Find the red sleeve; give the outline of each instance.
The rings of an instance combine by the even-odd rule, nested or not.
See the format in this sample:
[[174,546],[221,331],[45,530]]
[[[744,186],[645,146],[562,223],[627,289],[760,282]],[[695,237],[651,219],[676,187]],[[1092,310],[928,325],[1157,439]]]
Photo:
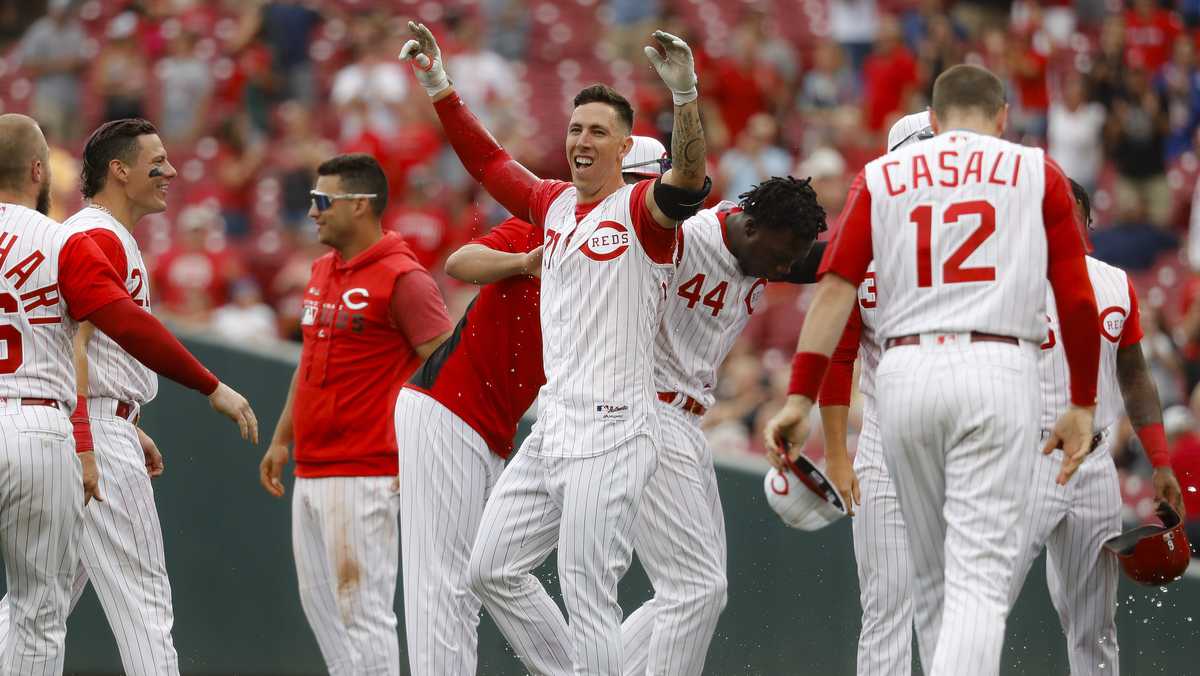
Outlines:
[[94,451],[93,439],[90,428],[90,418],[88,413],[87,398],[82,395],[77,395],[77,405],[70,418],[72,425],[75,444],[77,454]]
[[849,406],[851,399],[854,363],[857,357],[863,326],[860,311],[856,302],[853,310],[850,315],[841,338],[832,355],[830,366],[824,377],[818,399],[821,406]]
[[87,235],[93,240],[117,273],[123,280],[129,276],[128,263],[124,247],[116,234],[109,230],[102,228],[97,228],[87,231]]
[[1134,288],[1130,280],[1128,288],[1130,300],[1130,307],[1129,314],[1124,323],[1120,344],[1120,347],[1124,347],[1138,343],[1145,335],[1140,323],[1140,313],[1138,301]]
[[467,171],[503,206],[515,216],[540,224],[545,210],[538,214],[533,212],[534,192],[542,182],[508,154],[470,111],[456,93],[434,103],[434,107],[446,133],[448,139]]
[[833,273],[856,285],[860,284],[873,257],[871,234],[871,196],[865,180],[865,170],[859,172],[851,186],[845,206],[838,220],[839,226],[828,247],[817,273],[818,279],[827,273]]
[[85,317],[137,360],[157,373],[187,387],[209,396],[219,384],[218,379],[199,362],[158,320],[135,304],[133,300],[127,296],[100,307]]
[[1057,165],[1047,157],[1045,170],[1046,182],[1043,206],[1043,217],[1046,229],[1049,262],[1047,276],[1054,293],[1058,310],[1064,350],[1068,365],[1072,403],[1079,406],[1093,406],[1096,401],[1100,348],[1098,312],[1084,257],[1085,249],[1080,229],[1075,221],[1073,200],[1066,180]]
[[531,223],[535,225],[539,230],[544,228],[546,215],[551,204],[561,193],[572,185],[568,182],[553,180],[540,180],[538,185],[532,190],[529,210]]
[[513,217],[493,227],[490,231],[474,239],[469,243],[482,245],[494,250],[507,253],[525,253],[534,249],[540,244],[540,237],[534,236],[540,229],[528,222]]
[[656,264],[671,264],[674,258],[677,228],[665,228],[655,221],[646,202],[646,194],[653,186],[655,181],[651,179],[636,183],[630,198],[630,211],[632,222],[639,241],[649,256]]
[[389,317],[393,325],[401,331],[412,347],[423,344],[451,330],[452,326],[441,293],[431,275],[423,269],[416,269],[403,274],[397,278],[391,295]]
[[68,314],[77,321],[84,321],[99,308],[123,298],[130,299],[124,284],[92,238],[81,232],[70,237],[60,252],[59,265],[59,286],[61,295],[67,305]]

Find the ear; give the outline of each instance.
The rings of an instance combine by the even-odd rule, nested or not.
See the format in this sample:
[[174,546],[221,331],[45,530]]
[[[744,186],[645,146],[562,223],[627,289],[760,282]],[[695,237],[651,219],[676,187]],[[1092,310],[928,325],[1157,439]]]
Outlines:
[[930,124],[931,128],[935,134],[940,134],[941,130],[940,123],[936,114],[932,108],[929,108],[930,118]]
[[32,182],[39,185],[43,182],[43,178],[46,172],[47,167],[41,158],[35,158],[30,165],[30,172],[29,176]]
[[623,139],[619,153],[619,156],[623,161],[632,148],[633,143],[632,136],[628,135]]
[[1002,137],[1006,131],[1009,111],[1009,104],[1006,103],[1001,110],[997,117],[997,136]]
[[110,161],[108,166],[110,171],[123,183],[128,182],[129,178],[129,167],[123,162],[117,159],[114,159]]

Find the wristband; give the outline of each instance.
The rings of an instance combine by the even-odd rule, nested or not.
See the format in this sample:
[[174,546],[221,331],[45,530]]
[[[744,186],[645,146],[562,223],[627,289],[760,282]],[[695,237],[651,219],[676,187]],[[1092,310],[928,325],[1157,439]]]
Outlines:
[[1157,469],[1170,466],[1170,460],[1164,428],[1162,422],[1142,426],[1135,431],[1153,467]]
[[830,360],[828,356],[813,352],[797,352],[793,358],[791,379],[789,383],[788,394],[804,396],[815,402]]
[[76,407],[70,417],[75,445],[77,454],[92,452],[94,449],[90,426],[86,396],[78,395]]
[[672,90],[673,106],[682,106],[695,100],[698,98],[698,88],[694,85],[690,90],[679,92]]

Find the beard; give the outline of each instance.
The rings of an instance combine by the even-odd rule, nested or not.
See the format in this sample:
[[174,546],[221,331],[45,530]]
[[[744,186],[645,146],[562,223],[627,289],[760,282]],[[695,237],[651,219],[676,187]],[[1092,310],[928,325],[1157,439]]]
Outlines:
[[35,208],[40,213],[44,215],[48,215],[50,208],[51,199],[50,192],[50,185],[48,181],[42,184],[38,194]]

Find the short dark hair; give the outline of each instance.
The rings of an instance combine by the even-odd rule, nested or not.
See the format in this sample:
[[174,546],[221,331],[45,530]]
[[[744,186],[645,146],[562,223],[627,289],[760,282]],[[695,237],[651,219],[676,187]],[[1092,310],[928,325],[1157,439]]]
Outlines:
[[381,216],[386,209],[388,198],[388,180],[379,163],[373,156],[362,153],[337,155],[322,163],[317,170],[318,176],[338,176],[343,189],[351,193],[372,194],[376,195],[371,200],[372,210],[377,217]]
[[83,151],[81,175],[81,191],[84,198],[92,198],[105,187],[109,163],[115,159],[128,163],[133,163],[138,147],[137,139],[139,136],[158,133],[153,124],[142,118],[125,118],[104,123],[92,133],[85,144]]
[[826,230],[826,220],[824,208],[820,205],[816,191],[812,188],[810,177],[800,180],[788,175],[787,177],[772,177],[755,186],[749,191],[739,195],[739,206],[755,226],[769,230],[791,230],[797,235],[813,239]]
[[1083,225],[1090,227],[1092,222],[1090,197],[1086,189],[1080,184],[1073,179],[1068,178],[1075,201],[1079,204],[1083,212],[1084,217],[1084,221]]
[[989,117],[993,117],[1001,111],[1006,103],[1004,85],[996,75],[984,68],[961,63],[946,70],[935,81],[932,93],[932,109],[939,118],[943,118],[953,109],[972,109],[983,113]]
[[604,84],[593,84],[580,91],[574,99],[573,104],[577,108],[588,103],[601,103],[611,106],[629,131],[633,129],[634,109],[628,100],[614,89]]

